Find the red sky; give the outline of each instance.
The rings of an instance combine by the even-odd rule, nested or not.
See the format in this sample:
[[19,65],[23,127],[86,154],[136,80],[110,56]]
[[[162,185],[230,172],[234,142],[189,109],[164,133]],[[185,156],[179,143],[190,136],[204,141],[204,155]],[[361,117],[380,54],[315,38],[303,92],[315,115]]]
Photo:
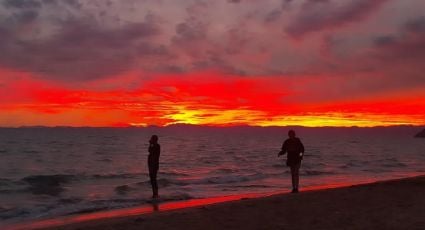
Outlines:
[[296,0],[185,1],[178,4],[174,1],[142,1],[138,2],[112,1],[56,1],[22,0],[0,2],[0,117],[0,126],[11,127],[30,125],[109,126],[191,124],[224,126],[231,125],[270,125],[340,126],[425,125],[425,13],[425,3],[419,0],[397,1],[384,0],[328,1]]

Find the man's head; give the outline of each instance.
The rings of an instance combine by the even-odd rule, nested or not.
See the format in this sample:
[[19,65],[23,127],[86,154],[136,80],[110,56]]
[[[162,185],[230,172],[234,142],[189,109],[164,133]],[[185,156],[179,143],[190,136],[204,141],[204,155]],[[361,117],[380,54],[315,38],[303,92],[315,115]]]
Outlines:
[[289,130],[288,135],[290,138],[294,138],[296,135],[294,130]]

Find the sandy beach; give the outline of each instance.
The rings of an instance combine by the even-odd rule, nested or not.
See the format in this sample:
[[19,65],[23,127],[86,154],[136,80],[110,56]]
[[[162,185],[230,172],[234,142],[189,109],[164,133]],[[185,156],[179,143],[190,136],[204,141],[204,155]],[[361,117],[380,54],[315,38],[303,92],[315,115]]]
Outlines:
[[106,218],[76,223],[69,223],[63,226],[51,227],[42,229],[57,230],[80,230],[84,229],[93,230],[122,229],[245,229],[419,229],[425,229],[425,176],[416,177],[338,188],[307,191],[296,194],[281,194],[265,197],[239,200],[168,211],[153,212],[147,211],[147,214],[139,215],[128,214],[128,216],[118,218],[104,217]]

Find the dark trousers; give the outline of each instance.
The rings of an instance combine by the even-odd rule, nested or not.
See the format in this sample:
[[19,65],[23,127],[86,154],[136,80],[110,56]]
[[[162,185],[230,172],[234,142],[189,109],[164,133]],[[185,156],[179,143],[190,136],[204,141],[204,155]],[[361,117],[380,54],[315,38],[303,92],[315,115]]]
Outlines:
[[299,185],[299,171],[301,163],[301,162],[298,163],[290,166],[291,172],[292,185],[293,189],[298,189]]
[[157,196],[158,194],[158,188],[157,179],[158,167],[149,167],[149,173],[150,181],[152,188],[153,196]]

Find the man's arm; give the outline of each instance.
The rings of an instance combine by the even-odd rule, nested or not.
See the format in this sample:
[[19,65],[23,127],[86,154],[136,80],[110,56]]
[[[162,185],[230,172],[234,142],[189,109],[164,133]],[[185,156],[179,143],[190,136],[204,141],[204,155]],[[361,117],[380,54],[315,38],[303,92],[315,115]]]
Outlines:
[[301,153],[300,156],[301,154],[301,159],[302,159],[304,155],[304,151],[305,151],[303,143],[302,143],[300,139],[299,141]]
[[303,144],[300,140],[301,152],[304,153],[305,149],[304,150],[304,146]]
[[278,154],[278,157],[285,154],[287,150],[286,145],[286,141],[285,141],[282,146],[281,150]]

